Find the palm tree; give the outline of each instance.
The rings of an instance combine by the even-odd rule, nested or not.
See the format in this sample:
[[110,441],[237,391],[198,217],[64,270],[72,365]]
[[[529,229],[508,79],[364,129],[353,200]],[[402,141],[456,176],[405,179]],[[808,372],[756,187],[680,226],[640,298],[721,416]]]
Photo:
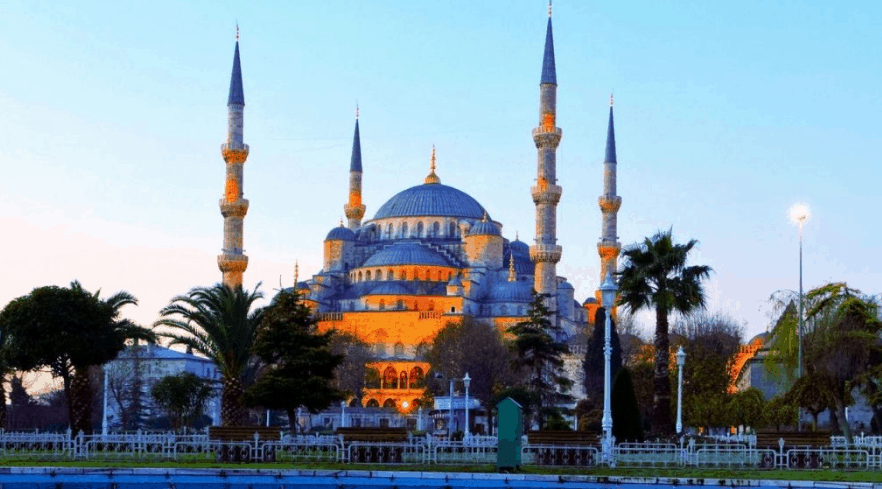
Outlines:
[[156,332],[160,336],[172,339],[171,345],[183,345],[213,361],[222,377],[222,426],[244,425],[247,419],[247,412],[242,402],[244,387],[243,377],[253,361],[252,349],[263,313],[263,308],[252,310],[253,304],[264,296],[259,290],[260,284],[250,293],[241,287],[231,288],[223,284],[217,284],[211,287],[195,287],[186,294],[174,297],[169,305],[160,310],[161,318],[154,323],[153,327],[168,326],[179,332]]
[[115,358],[123,347],[126,340],[138,340],[155,341],[155,335],[148,329],[144,328],[127,318],[121,318],[121,309],[127,305],[138,305],[138,300],[127,291],[120,291],[104,299],[100,299],[100,289],[93,293],[86,291],[78,281],[74,280],[69,287],[74,292],[90,296],[93,301],[97,302],[103,311],[102,321],[107,323],[103,325],[100,336],[97,329],[90,335],[91,341],[103,343],[100,348],[93,342],[92,346],[95,353],[105,350],[104,355],[100,357],[90,354],[84,361],[72,358],[73,372],[70,381],[69,413],[73,430],[91,433],[93,387],[89,373],[92,368]]
[[618,303],[633,312],[646,308],[656,308],[654,391],[653,407],[651,419],[652,432],[669,435],[672,427],[671,406],[671,388],[669,380],[669,361],[668,316],[671,311],[687,314],[697,309],[703,309],[705,305],[705,296],[701,281],[709,276],[711,268],[707,266],[686,266],[687,258],[697,241],[691,240],[685,244],[673,244],[671,229],[666,232],[659,231],[651,238],[645,238],[643,242],[632,245],[623,251],[624,264],[622,270],[617,273],[620,296]]

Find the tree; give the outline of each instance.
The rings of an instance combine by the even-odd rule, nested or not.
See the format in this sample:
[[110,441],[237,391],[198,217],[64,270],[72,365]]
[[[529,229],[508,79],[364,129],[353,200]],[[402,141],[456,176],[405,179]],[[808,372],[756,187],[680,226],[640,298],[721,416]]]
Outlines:
[[[332,336],[330,344],[331,352],[335,354],[344,356],[343,362],[336,368],[333,385],[336,389],[345,393],[350,397],[361,398],[362,392],[365,387],[368,374],[366,364],[370,362],[373,358],[370,347],[367,343],[350,333],[344,332],[339,332]],[[380,383],[377,382],[377,389]],[[379,381],[379,375],[376,380]]]
[[330,347],[334,331],[318,334],[315,320],[311,310],[297,295],[283,290],[274,299],[271,305],[264,310],[253,350],[267,368],[264,372],[246,391],[244,400],[247,405],[258,405],[271,409],[284,409],[287,413],[292,433],[296,422],[296,409],[301,406],[314,413],[326,408],[333,402],[343,398],[344,393],[333,387],[334,372],[343,361],[344,355],[333,354]]
[[[764,369],[771,378],[777,379],[780,384],[790,387],[795,379],[798,363],[798,319],[795,301],[791,298],[779,316],[770,332],[768,343],[769,353],[764,360]],[[771,301],[781,301],[777,297],[784,293],[780,291],[772,296]]]
[[10,404],[6,428],[10,430],[24,430],[31,429],[34,421],[37,404],[35,400],[31,398],[26,389],[21,375],[15,375],[11,378],[10,385]]
[[632,313],[644,308],[655,308],[656,316],[655,345],[654,394],[652,416],[652,430],[657,433],[668,434],[672,432],[671,401],[671,391],[669,379],[669,358],[668,317],[670,312],[688,313],[705,307],[705,296],[701,281],[710,275],[711,268],[707,266],[686,266],[688,255],[697,243],[695,239],[683,244],[674,244],[671,231],[664,232],[660,231],[651,238],[646,238],[643,243],[631,245],[623,251],[624,265],[618,274],[620,299],[617,304],[627,307]]
[[572,400],[567,393],[572,383],[562,372],[564,363],[562,356],[568,352],[568,347],[554,338],[561,329],[549,319],[549,311],[545,306],[543,297],[533,290],[533,298],[529,308],[527,320],[518,323],[506,330],[514,336],[511,347],[516,357],[513,361],[514,369],[526,371],[527,377],[525,387],[534,393],[539,402],[535,413],[539,427],[544,427],[545,418],[559,411],[557,405]]
[[[596,402],[603,399],[605,367],[604,347],[605,343],[605,326],[606,310],[601,307],[596,311],[594,328],[586,346],[586,352],[583,362],[584,382],[586,397]],[[614,379],[622,367],[623,361],[622,350],[615,320],[611,319],[610,328],[611,359],[610,364],[610,379]]]
[[205,405],[212,393],[212,388],[209,382],[190,372],[183,372],[177,375],[165,376],[152,386],[151,395],[159,408],[165,411],[172,429],[177,430],[185,426],[192,426],[203,414]]
[[832,394],[832,390],[829,385],[830,379],[819,374],[813,373],[808,373],[796,380],[788,391],[785,396],[788,401],[805,409],[812,417],[812,430],[817,430],[817,418],[820,413],[834,406],[835,402]]
[[[443,373],[445,378],[461,378],[468,372],[471,379],[470,392],[488,411],[488,425],[492,427],[492,411],[496,404],[490,405],[494,395],[501,390],[514,385],[517,379],[511,368],[513,355],[506,345],[499,331],[492,326],[479,322],[469,315],[458,321],[449,321],[440,329],[430,344],[425,347],[425,360],[430,364],[433,371]],[[436,385],[436,393],[444,392],[445,385]]]
[[765,400],[763,394],[759,389],[754,388],[750,388],[733,395],[729,404],[729,410],[731,414],[733,425],[750,426],[756,429],[765,425]]
[[807,373],[825,381],[822,385],[826,386],[833,401],[832,407],[837,419],[843,421],[840,426],[848,443],[852,443],[852,433],[845,416],[845,407],[853,403],[852,391],[860,385],[862,376],[873,368],[873,360],[879,358],[882,347],[879,340],[882,324],[878,317],[878,307],[871,299],[862,297],[860,291],[848,287],[846,283],[840,282],[818,287],[808,292],[807,300],[811,305],[805,317],[812,329],[806,338],[804,362]]
[[765,404],[764,417],[767,426],[774,426],[776,431],[780,431],[782,426],[795,425],[798,423],[798,408],[784,396],[776,396],[771,399]]
[[73,431],[91,433],[93,392],[90,371],[91,367],[101,365],[113,359],[124,348],[126,339],[137,338],[153,341],[151,332],[121,317],[121,308],[127,305],[137,305],[137,300],[128,292],[119,292],[103,300],[99,298],[100,290],[93,294],[86,291],[74,280],[69,288],[49,286],[34,289],[30,294],[13,300],[0,313],[0,323],[8,340],[7,359],[12,367],[28,371],[48,366],[54,376],[62,377],[68,405],[68,417]]
[[253,359],[252,349],[256,338],[263,313],[262,309],[253,309],[254,303],[263,297],[258,285],[251,293],[240,286],[231,288],[223,284],[217,284],[211,287],[195,287],[186,294],[174,297],[171,302],[160,311],[161,318],[153,324],[154,329],[163,326],[172,328],[173,332],[158,332],[159,336],[172,339],[170,345],[182,345],[211,360],[217,367],[222,379],[221,417],[223,426],[239,426],[247,422],[248,415],[242,401],[245,386],[243,380]]
[[643,441],[643,421],[634,391],[631,375],[628,368],[623,368],[618,371],[612,387],[611,400],[611,411],[613,422],[613,435],[619,442],[638,442]]
[[108,377],[107,383],[109,400],[115,403],[121,429],[133,431],[144,427],[149,414],[147,407],[143,401],[144,379],[144,358],[148,347],[135,344],[126,348],[117,359],[106,367],[105,373]]

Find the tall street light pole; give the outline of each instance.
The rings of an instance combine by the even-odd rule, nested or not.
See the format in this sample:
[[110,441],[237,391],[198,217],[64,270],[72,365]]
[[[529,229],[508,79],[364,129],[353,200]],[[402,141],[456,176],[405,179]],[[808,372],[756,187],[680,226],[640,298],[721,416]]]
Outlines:
[[611,414],[611,389],[610,385],[611,367],[611,313],[617,289],[616,285],[612,281],[610,274],[608,272],[604,281],[600,288],[602,299],[602,304],[605,310],[604,362],[604,404],[602,422],[602,427],[604,435],[603,447],[605,459],[609,457],[612,446],[612,432],[613,422]]
[[804,335],[803,312],[803,275],[802,258],[803,228],[804,222],[809,218],[809,210],[807,205],[798,203],[791,207],[790,212],[790,217],[793,222],[797,223],[799,231],[799,300],[798,323],[798,354],[797,377],[802,377],[803,371],[803,339]]
[[678,368],[678,388],[677,411],[676,431],[678,435],[682,433],[682,402],[683,380],[683,367],[685,364],[686,355],[681,344],[678,350],[676,357]]
[[469,388],[471,379],[466,371],[463,381],[464,386],[465,390],[465,420],[464,437],[464,441],[468,442],[470,437],[469,422]]

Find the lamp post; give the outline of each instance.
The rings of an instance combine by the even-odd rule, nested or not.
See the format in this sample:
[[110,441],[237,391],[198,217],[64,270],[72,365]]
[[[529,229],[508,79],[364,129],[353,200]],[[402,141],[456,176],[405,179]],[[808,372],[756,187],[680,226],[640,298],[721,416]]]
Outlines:
[[809,210],[807,205],[801,203],[797,203],[790,208],[790,217],[792,221],[798,225],[799,233],[799,301],[798,324],[798,354],[797,377],[801,377],[803,372],[803,337],[804,333],[803,316],[803,304],[802,253],[803,231],[803,225],[809,216]]
[[682,397],[683,375],[683,367],[685,364],[686,355],[681,344],[678,350],[676,357],[678,368],[678,388],[677,411],[676,431],[678,435],[682,433]]
[[466,373],[462,380],[464,385],[465,391],[465,420],[464,437],[464,441],[468,441],[470,437],[469,424],[469,388],[471,379],[466,371]]
[[611,365],[611,311],[614,301],[617,289],[611,278],[611,276],[608,272],[600,289],[602,296],[602,304],[605,310],[604,358],[604,404],[602,422],[602,427],[604,435],[603,448],[605,458],[609,457],[613,442],[612,437],[612,432],[613,422],[611,412],[611,389],[610,385]]
[[346,401],[341,399],[340,404],[341,409],[340,426],[342,427],[346,427],[345,417]]
[[449,399],[448,422],[448,441],[452,441],[452,437],[454,414],[454,410],[453,387],[454,379],[451,378],[449,381]]

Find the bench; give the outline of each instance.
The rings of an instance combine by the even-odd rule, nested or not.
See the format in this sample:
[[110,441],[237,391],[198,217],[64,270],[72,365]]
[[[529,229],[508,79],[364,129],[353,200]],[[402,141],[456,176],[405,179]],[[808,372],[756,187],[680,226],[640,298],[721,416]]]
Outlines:
[[[786,463],[791,468],[821,468],[821,455],[818,449],[829,447],[831,443],[831,431],[802,432],[770,431],[759,431],[756,435],[756,448],[763,450],[773,450],[782,458],[786,456],[789,450],[805,449],[805,451],[792,453]],[[770,468],[774,466],[774,460],[770,454],[761,458],[760,466],[764,468]]]
[[280,430],[275,428],[252,426],[210,426],[209,431],[209,440],[221,442],[217,455],[217,462],[249,462],[253,461],[274,462],[276,457],[272,445],[264,445],[262,454],[252,457],[251,448],[232,444],[238,442],[253,443],[257,433],[260,441],[275,441],[280,440]]
[[[354,427],[339,427],[335,433],[342,437],[344,444],[357,443],[354,450],[350,452],[350,461],[356,463],[403,463],[404,446],[399,445],[408,441],[408,433],[406,428],[376,428]],[[383,446],[388,443],[392,446]]]
[[536,452],[537,463],[543,465],[592,466],[595,462],[595,450],[591,449],[600,446],[600,435],[594,432],[580,431],[559,431],[539,430],[527,432],[528,444],[533,445],[540,445]]

